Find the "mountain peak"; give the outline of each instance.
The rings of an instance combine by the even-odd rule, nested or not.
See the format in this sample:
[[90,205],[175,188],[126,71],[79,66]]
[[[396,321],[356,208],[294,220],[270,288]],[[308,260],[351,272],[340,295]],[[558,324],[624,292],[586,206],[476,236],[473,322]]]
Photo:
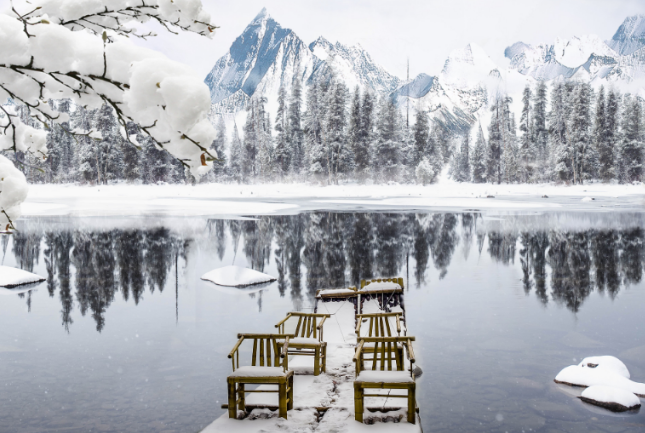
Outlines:
[[606,41],[608,45],[617,52],[622,55],[627,55],[631,54],[645,46],[645,15],[634,15],[626,18],[616,32],[610,41]]
[[263,7],[262,9],[256,16],[253,20],[254,24],[255,22],[259,22],[270,18],[270,15],[269,15],[267,10],[266,7]]

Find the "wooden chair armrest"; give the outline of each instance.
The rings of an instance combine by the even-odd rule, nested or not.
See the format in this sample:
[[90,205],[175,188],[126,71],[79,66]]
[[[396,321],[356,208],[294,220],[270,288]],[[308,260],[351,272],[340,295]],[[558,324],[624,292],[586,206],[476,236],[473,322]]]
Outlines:
[[245,337],[243,336],[239,338],[239,339],[232,350],[228,355],[228,358],[232,358],[235,352],[236,352],[243,341]]
[[400,336],[401,330],[400,315],[397,315],[395,316],[396,318],[397,332]]
[[363,348],[364,342],[365,341],[362,341],[361,340],[356,349],[355,354],[353,358],[353,362],[356,362],[359,358]]
[[281,325],[285,323],[292,315],[291,313],[288,313],[286,317],[276,324],[275,327],[277,328]]
[[413,363],[415,362],[415,356],[412,345],[411,340],[408,340],[406,344],[407,346],[408,358],[412,364]]

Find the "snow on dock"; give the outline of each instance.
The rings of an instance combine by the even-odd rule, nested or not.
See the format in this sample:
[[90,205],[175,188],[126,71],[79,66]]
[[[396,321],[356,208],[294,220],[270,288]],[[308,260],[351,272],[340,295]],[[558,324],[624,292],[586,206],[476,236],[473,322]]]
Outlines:
[[[312,357],[296,356],[289,358],[289,368],[297,373],[294,378],[294,408],[288,412],[288,419],[279,418],[272,410],[278,406],[278,396],[274,393],[252,393],[246,399],[246,406],[250,411],[249,415],[241,420],[229,418],[228,413],[224,414],[205,429],[201,433],[229,432],[242,433],[276,432],[291,431],[325,433],[339,432],[348,433],[388,432],[415,433],[422,432],[420,418],[416,414],[416,424],[406,423],[407,407],[407,398],[387,398],[406,390],[374,389],[370,391],[385,397],[365,397],[365,423],[355,422],[354,405],[354,390],[355,368],[352,360],[357,344],[357,314],[393,313],[384,318],[395,337],[397,333],[397,315],[402,336],[406,331],[402,303],[395,305],[381,298],[384,292],[375,295],[347,289],[336,292],[325,291],[329,296],[318,296],[315,313],[332,315],[323,324],[324,339],[327,343],[326,372],[314,377]],[[359,332],[361,337],[371,335],[370,318],[358,316],[362,323]],[[285,325],[285,333],[292,333],[297,320],[289,319]],[[275,385],[260,385],[257,389],[276,389]],[[401,292],[401,286],[392,287],[394,292]]]

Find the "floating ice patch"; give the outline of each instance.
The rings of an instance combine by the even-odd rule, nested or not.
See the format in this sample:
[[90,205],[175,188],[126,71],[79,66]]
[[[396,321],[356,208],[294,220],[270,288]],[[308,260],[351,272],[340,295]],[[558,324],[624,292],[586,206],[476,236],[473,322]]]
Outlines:
[[623,389],[607,386],[590,386],[583,391],[579,398],[588,403],[607,408],[613,411],[620,412],[639,408],[641,406],[640,399],[633,393]]
[[614,357],[609,356],[586,357],[579,365],[573,365],[565,368],[555,377],[555,382],[569,385],[586,387],[597,386],[613,387],[627,391],[645,398],[645,384],[632,381],[626,366],[621,361]]
[[9,288],[32,283],[40,282],[46,279],[40,276],[20,269],[4,266],[0,266],[0,287],[5,287]]
[[594,198],[590,197],[585,197],[580,201],[585,202],[590,202],[595,200]]
[[212,270],[208,272],[201,277],[202,280],[206,280],[222,286],[241,287],[268,282],[275,281],[276,278],[266,274],[250,269],[232,265]]

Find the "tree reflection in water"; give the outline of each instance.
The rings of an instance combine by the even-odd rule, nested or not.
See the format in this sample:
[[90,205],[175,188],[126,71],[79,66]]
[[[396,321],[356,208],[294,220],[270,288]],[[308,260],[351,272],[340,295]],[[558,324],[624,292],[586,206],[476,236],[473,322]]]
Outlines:
[[[348,213],[315,212],[290,216],[265,216],[242,220],[208,220],[205,239],[195,239],[173,232],[166,228],[93,230],[78,229],[44,230],[28,227],[10,237],[2,236],[1,241],[3,256],[12,253],[18,266],[29,271],[42,259],[47,273],[46,284],[49,295],[60,299],[62,325],[69,332],[73,310],[92,317],[99,332],[104,328],[106,312],[119,292],[126,302],[141,303],[146,292],[163,291],[168,281],[178,282],[179,258],[184,263],[191,258],[189,252],[193,244],[205,242],[213,245],[220,263],[229,248],[234,256],[243,253],[251,267],[262,272],[273,262],[276,268],[279,296],[290,296],[295,309],[301,309],[319,288],[359,285],[360,279],[378,276],[411,275],[410,286],[419,288],[430,281],[426,275],[432,265],[437,270],[439,280],[447,277],[451,262],[460,241],[464,260],[468,260],[474,243],[479,255],[486,254],[495,262],[507,266],[520,266],[522,274],[522,284],[527,295],[533,292],[544,305],[555,302],[576,313],[594,290],[614,298],[623,287],[641,282],[645,257],[645,231],[639,221],[635,227],[590,229],[532,228],[530,224],[487,224],[479,213]],[[31,291],[20,295],[31,308]],[[261,293],[256,295],[261,309]]]

